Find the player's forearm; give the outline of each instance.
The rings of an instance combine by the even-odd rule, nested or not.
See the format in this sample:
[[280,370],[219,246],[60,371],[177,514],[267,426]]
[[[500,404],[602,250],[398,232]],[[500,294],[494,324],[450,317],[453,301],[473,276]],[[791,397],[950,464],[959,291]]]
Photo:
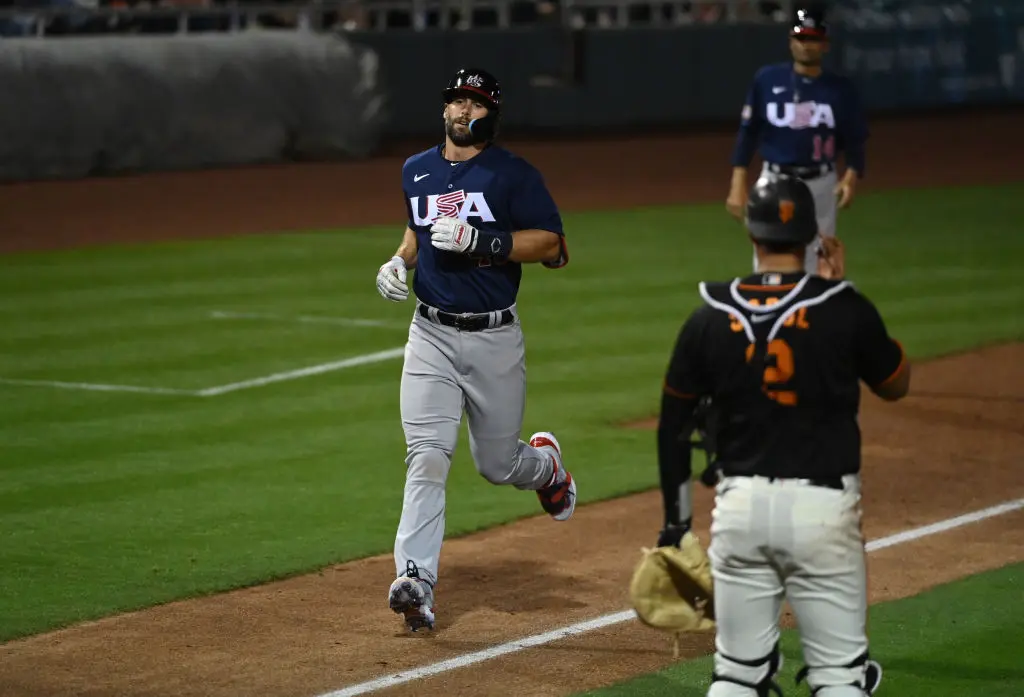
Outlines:
[[548,230],[530,229],[516,232],[512,235],[513,244],[509,259],[514,262],[521,263],[546,262],[553,262],[558,260],[561,254],[561,239],[559,235]]
[[418,245],[415,232],[411,228],[407,227],[404,233],[402,241],[395,254],[403,259],[407,268],[413,268],[416,263],[418,252]]
[[744,190],[747,188],[747,166],[734,166],[732,173],[731,182],[733,187],[738,187]]

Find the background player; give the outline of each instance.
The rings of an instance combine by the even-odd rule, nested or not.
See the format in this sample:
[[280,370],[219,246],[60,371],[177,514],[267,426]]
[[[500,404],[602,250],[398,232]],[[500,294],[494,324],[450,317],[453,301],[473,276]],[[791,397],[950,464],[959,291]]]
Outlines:
[[[857,179],[865,174],[865,146],[868,130],[856,88],[849,79],[823,69],[822,58],[829,47],[828,30],[821,8],[797,6],[788,42],[794,62],[768,65],[758,70],[748,91],[732,156],[733,174],[726,205],[728,212],[742,220],[748,186],[747,168],[759,144],[764,172],[785,173],[804,179],[814,194],[819,232],[827,236],[835,235],[837,209],[849,206],[854,196]],[[804,269],[813,274],[817,265],[815,245],[808,245]],[[836,157],[844,151],[846,168],[841,181],[836,175]]]
[[[717,426],[714,441],[719,475],[709,550],[714,586],[716,649],[710,697],[765,697],[777,689],[772,680],[780,665],[778,622],[783,598],[787,598],[797,617],[806,667],[797,675],[806,679],[815,697],[862,697],[872,693],[882,678],[879,663],[869,660],[866,621],[867,598],[864,542],[860,526],[860,490],[859,379],[884,400],[898,400],[907,394],[911,372],[899,344],[890,337],[876,308],[847,282],[806,275],[802,269],[806,246],[814,240],[817,227],[811,190],[799,179],[781,175],[762,178],[749,193],[746,224],[762,272],[733,282],[699,284],[704,303],[691,314],[680,331],[665,378],[657,442],[666,519],[657,546],[677,545],[691,523],[689,440],[699,399],[710,396]],[[831,254],[842,249],[831,241],[825,246]],[[838,259],[821,268],[842,268]]]
[[527,162],[492,143],[500,122],[501,92],[498,80],[482,69],[462,69],[453,78],[443,92],[444,142],[409,158],[403,166],[402,178],[409,222],[395,256],[379,268],[376,287],[384,298],[397,302],[408,298],[407,269],[415,267],[413,290],[417,300],[406,347],[400,395],[402,421],[407,447],[407,470],[402,513],[394,548],[397,577],[389,591],[389,607],[403,615],[411,631],[434,626],[434,592],[444,531],[445,487],[464,409],[467,414],[471,455],[480,474],[492,483],[536,491],[544,510],[557,520],[568,520],[575,507],[576,482],[563,466],[560,445],[550,432],[535,432],[527,444],[520,440],[525,404],[525,346],[516,304],[523,263],[538,262],[555,269],[568,263],[560,214],[539,172]]

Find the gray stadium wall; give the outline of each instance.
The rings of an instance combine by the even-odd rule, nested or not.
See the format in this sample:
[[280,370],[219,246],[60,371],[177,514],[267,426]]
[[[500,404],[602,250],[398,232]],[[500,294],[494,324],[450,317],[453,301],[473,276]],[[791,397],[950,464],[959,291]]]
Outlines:
[[[353,34],[351,39],[377,52],[387,99],[387,134],[406,136],[436,133],[441,91],[447,78],[461,66],[471,64],[491,70],[501,80],[505,101],[503,120],[506,128],[520,130],[560,129],[587,132],[595,129],[682,126],[692,122],[737,121],[745,93],[756,69],[766,62],[789,60],[787,30],[784,25],[691,25],[682,27],[567,30],[556,28],[454,31],[439,34],[406,32]],[[1010,11],[974,15],[962,21],[940,16],[922,26],[877,28],[835,27],[828,64],[856,81],[869,112],[877,113],[940,108],[950,106],[1024,103],[1024,1]]]
[[[736,122],[749,81],[759,64],[789,57],[784,25],[701,25],[680,27],[570,30],[558,27],[432,32],[410,31],[347,33],[334,38],[290,35],[278,39],[220,35],[154,37],[100,41],[95,38],[26,39],[16,42],[24,50],[0,52],[0,73],[9,87],[0,124],[5,134],[0,180],[73,177],[117,171],[176,169],[315,157],[364,157],[386,137],[436,135],[441,115],[440,92],[451,73],[467,62],[491,70],[501,79],[506,100],[503,118],[506,130],[564,130],[627,129],[717,121]],[[974,104],[1024,104],[1024,1],[968,13],[938,14],[914,28],[835,26],[830,64],[856,80],[870,113]],[[202,54],[223,67],[200,87],[189,85],[182,71],[198,77],[209,73],[197,60]],[[242,51],[258,47],[261,59],[233,61],[230,49],[214,50],[221,41]],[[103,63],[124,66],[123,79],[116,79]],[[177,63],[152,60],[161,53],[178,56]],[[131,66],[130,51],[150,56]],[[382,110],[364,108],[383,97]]]

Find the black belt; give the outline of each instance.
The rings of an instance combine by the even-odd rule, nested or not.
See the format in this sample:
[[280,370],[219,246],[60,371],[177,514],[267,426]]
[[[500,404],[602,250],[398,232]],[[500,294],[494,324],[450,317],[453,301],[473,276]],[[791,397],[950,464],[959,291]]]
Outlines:
[[833,163],[826,163],[818,165],[809,165],[805,166],[793,165],[784,165],[773,163],[769,163],[768,168],[771,172],[786,174],[804,180],[814,179],[834,171],[835,167]]
[[[491,327],[491,313],[459,314],[451,313],[436,309],[436,322],[446,326],[454,327],[462,331],[480,331]],[[512,323],[516,317],[510,309],[500,311],[500,322],[497,326],[502,326]],[[427,320],[435,321],[435,317],[431,316],[431,308],[421,303],[418,307],[418,313]]]
[[722,477],[742,477],[761,476],[766,478],[770,481],[781,480],[797,479],[806,481],[808,485],[838,490],[844,490],[845,486],[842,477],[829,477],[819,478],[797,477],[778,477],[767,475],[759,475],[746,473],[740,474],[732,474],[723,472]]

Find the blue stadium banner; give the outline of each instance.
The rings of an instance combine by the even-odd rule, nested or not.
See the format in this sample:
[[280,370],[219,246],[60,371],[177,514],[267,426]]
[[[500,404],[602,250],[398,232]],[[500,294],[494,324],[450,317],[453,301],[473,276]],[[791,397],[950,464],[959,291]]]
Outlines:
[[833,10],[835,37],[832,59],[834,67],[853,78],[861,88],[866,103],[875,111],[959,104],[994,104],[1024,101],[1024,2],[1012,0],[997,2],[991,0],[951,2],[842,0]]

